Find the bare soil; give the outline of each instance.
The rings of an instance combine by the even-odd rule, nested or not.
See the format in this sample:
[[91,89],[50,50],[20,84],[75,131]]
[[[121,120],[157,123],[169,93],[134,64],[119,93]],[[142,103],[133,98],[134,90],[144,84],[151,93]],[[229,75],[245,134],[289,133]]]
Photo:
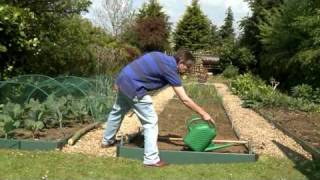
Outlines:
[[69,123],[63,127],[61,128],[57,128],[43,129],[35,133],[33,137],[32,131],[31,131],[24,129],[17,129],[13,131],[10,138],[17,139],[27,139],[46,140],[59,140],[63,139],[72,135],[77,131],[91,123],[87,122],[83,123],[79,123],[73,122],[75,123]]
[[317,148],[320,149],[320,113],[311,113],[299,111],[294,111],[282,108],[262,108],[257,111],[267,116],[272,118],[273,122],[274,121],[298,137]]
[[[187,133],[187,129],[186,120],[190,118],[195,113],[186,107],[177,99],[172,99],[166,106],[166,107],[159,116],[159,137],[184,137]],[[226,115],[224,110],[221,105],[214,103],[210,101],[202,105],[203,107],[208,113],[216,116],[217,135],[215,139],[220,140],[239,140],[233,130],[229,120]],[[159,140],[158,145],[159,149],[164,150],[186,150],[182,141],[173,141]],[[216,152],[227,153],[244,153],[248,152],[247,148],[243,145],[238,145],[214,151]],[[137,137],[130,146],[136,146],[143,147],[143,140],[141,137]]]

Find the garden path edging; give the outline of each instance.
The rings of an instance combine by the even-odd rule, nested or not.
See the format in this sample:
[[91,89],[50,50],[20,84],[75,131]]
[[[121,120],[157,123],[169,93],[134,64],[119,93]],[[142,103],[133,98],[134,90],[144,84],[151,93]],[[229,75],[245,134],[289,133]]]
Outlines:
[[250,141],[254,152],[260,155],[263,154],[272,156],[277,157],[287,157],[286,153],[284,153],[282,149],[286,149],[300,154],[308,159],[312,158],[311,154],[306,151],[294,140],[275,127],[266,120],[252,109],[244,108],[241,106],[241,102],[240,98],[232,94],[226,84],[218,83],[213,83],[218,93],[223,99],[223,105],[234,127],[239,131],[239,135],[241,140],[246,140]]

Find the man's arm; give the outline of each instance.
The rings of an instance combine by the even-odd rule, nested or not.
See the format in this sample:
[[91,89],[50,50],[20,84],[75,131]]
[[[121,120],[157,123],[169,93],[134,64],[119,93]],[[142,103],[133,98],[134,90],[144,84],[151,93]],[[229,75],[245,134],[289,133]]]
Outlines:
[[183,87],[181,86],[176,86],[178,87],[173,86],[173,90],[174,90],[176,94],[183,103],[185,105],[189,108],[196,112],[205,120],[210,121],[215,124],[215,122],[209,114],[205,111],[190,98],[186,93]]

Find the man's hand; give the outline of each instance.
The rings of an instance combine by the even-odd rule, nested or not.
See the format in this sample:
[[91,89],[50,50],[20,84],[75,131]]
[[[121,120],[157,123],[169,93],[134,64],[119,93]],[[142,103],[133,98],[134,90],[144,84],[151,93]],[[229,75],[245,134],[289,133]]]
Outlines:
[[205,113],[201,115],[203,120],[209,121],[215,125],[216,125],[216,124],[214,120],[208,113]]
[[118,92],[119,89],[117,85],[115,83],[112,88],[113,93],[114,92]]

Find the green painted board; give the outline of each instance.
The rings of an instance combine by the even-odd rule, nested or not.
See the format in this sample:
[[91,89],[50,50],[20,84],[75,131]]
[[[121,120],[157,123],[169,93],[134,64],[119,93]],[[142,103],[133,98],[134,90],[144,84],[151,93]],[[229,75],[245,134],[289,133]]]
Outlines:
[[0,139],[0,148],[14,149],[29,150],[53,150],[62,148],[67,142],[67,140],[70,138],[68,137],[65,138],[61,140],[54,141],[31,140],[27,140],[9,139]]
[[[226,153],[221,153],[203,152],[181,151],[176,151],[160,150],[160,158],[166,162],[166,163],[173,164],[197,164],[220,163],[235,163],[254,162],[257,160],[257,156],[254,154],[248,154]],[[143,160],[143,148],[129,147],[119,145],[117,148],[117,156],[120,157],[128,158],[132,159]]]

